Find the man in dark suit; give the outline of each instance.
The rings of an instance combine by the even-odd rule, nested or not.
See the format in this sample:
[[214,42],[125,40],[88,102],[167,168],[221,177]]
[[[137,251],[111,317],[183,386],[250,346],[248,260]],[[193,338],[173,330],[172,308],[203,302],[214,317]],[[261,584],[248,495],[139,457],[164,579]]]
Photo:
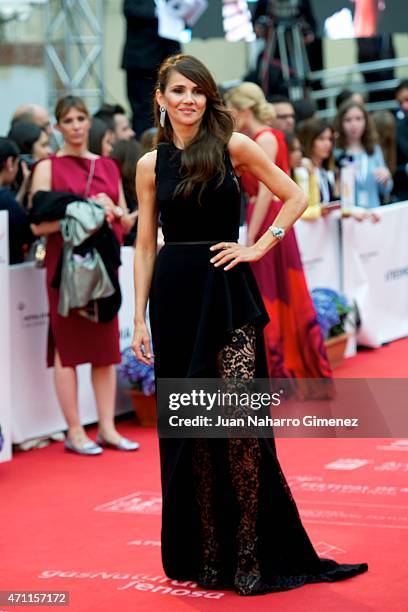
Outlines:
[[158,35],[158,21],[155,10],[156,6],[154,0],[124,0],[123,9],[127,24],[126,39],[123,55],[122,68],[127,72],[127,93],[133,116],[132,121],[132,126],[138,138],[147,129],[153,126],[152,97],[158,68],[163,60],[169,56],[180,52],[180,46],[178,42],[162,38]]
[[394,177],[394,195],[401,201],[408,200],[408,80],[403,80],[396,89],[395,94],[396,99],[399,105],[399,109],[396,114],[397,153],[397,168]]

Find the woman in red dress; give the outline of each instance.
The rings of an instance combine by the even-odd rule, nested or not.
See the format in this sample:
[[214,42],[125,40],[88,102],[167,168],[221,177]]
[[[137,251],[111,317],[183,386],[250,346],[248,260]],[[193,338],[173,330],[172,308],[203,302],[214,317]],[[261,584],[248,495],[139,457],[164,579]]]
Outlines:
[[[264,257],[251,265],[266,307],[270,320],[264,330],[269,376],[273,378],[298,378],[297,386],[300,392],[309,395],[322,392],[300,379],[331,379],[332,373],[325,349],[322,335],[306,282],[294,230],[290,229],[285,235],[284,239]],[[226,103],[234,113],[237,129],[251,137],[284,172],[289,173],[288,151],[283,133],[268,126],[275,114],[272,105],[268,104],[260,87],[253,83],[244,83],[226,93]],[[248,233],[247,241],[250,246],[272,225],[282,205],[265,186],[249,173],[245,173],[242,178],[242,186],[250,200],[247,211]]]
[[[102,323],[92,321],[72,311],[67,318],[58,314],[59,290],[52,286],[62,250],[63,241],[58,220],[30,226],[36,235],[47,235],[46,264],[47,286],[50,314],[47,367],[54,367],[54,380],[58,399],[68,426],[68,430],[65,445],[67,449],[85,455],[101,454],[103,446],[111,446],[123,450],[136,450],[139,445],[124,438],[116,431],[114,423],[114,412],[116,388],[116,377],[115,364],[120,362],[118,318]],[[88,137],[91,121],[88,110],[82,100],[74,96],[66,96],[59,101],[56,108],[57,128],[64,136],[64,145],[56,155],[37,164],[32,181],[32,194],[39,190],[71,192],[81,197],[91,197],[105,207],[107,220],[112,223],[112,228],[119,242],[123,242],[123,234],[133,225],[133,217],[128,212],[124,199],[119,170],[114,160],[91,154],[88,149]],[[96,445],[87,435],[81,423],[78,410],[76,366],[85,363],[92,363],[92,378],[99,418],[99,432]]]

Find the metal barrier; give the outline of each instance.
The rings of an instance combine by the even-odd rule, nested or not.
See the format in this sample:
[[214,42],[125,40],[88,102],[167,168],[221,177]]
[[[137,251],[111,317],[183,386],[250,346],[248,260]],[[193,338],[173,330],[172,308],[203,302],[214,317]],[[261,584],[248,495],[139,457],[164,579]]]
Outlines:
[[[319,116],[323,118],[331,118],[336,112],[336,106],[335,101],[336,97],[341,91],[347,87],[353,90],[353,92],[365,93],[375,91],[383,91],[390,90],[390,100],[375,102],[368,102],[366,105],[367,110],[370,111],[396,108],[396,103],[394,99],[393,92],[401,80],[396,78],[372,83],[365,83],[363,79],[363,73],[368,73],[386,69],[407,68],[407,79],[408,77],[408,57],[401,57],[403,58],[393,59],[381,60],[317,71],[309,73],[308,79],[313,82],[318,81],[325,81],[326,87],[319,90],[315,90],[310,93],[310,97],[315,100],[326,100],[326,109],[318,111]],[[355,75],[361,75],[361,82],[356,82],[352,80]],[[344,77],[349,77],[348,82],[344,83]]]

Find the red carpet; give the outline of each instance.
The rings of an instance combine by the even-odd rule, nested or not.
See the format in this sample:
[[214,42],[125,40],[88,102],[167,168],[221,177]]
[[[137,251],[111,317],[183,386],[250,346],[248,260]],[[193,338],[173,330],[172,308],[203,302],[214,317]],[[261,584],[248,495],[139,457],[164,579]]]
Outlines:
[[[369,562],[368,573],[340,583],[308,585],[294,591],[243,599],[232,593],[205,592],[189,584],[174,584],[165,578],[160,562],[160,490],[157,440],[153,430],[141,430],[130,420],[119,424],[120,431],[141,441],[141,450],[133,454],[105,451],[101,457],[82,457],[64,452],[60,442],[46,448],[16,454],[12,462],[0,465],[1,492],[0,567],[0,590],[70,591],[70,609],[76,612],[154,610],[275,610],[295,612],[301,610],[355,612],[407,610],[406,586],[407,582],[406,555],[408,540],[408,440],[281,439],[277,441],[281,464],[290,483],[304,523],[319,554],[343,562]],[[362,353],[335,372],[341,376],[408,376],[406,339],[375,351]],[[0,611],[15,609],[2,604]]]
[[359,349],[357,356],[346,359],[336,370],[334,374],[338,377],[347,378],[408,378],[408,338],[404,338],[377,349]]

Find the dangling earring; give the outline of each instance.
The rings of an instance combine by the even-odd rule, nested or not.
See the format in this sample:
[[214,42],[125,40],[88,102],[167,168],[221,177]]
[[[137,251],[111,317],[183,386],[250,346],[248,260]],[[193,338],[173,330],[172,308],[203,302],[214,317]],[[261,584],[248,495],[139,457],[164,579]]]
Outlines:
[[161,108],[160,106],[160,125],[163,129],[165,127],[165,123],[166,109],[163,105]]

